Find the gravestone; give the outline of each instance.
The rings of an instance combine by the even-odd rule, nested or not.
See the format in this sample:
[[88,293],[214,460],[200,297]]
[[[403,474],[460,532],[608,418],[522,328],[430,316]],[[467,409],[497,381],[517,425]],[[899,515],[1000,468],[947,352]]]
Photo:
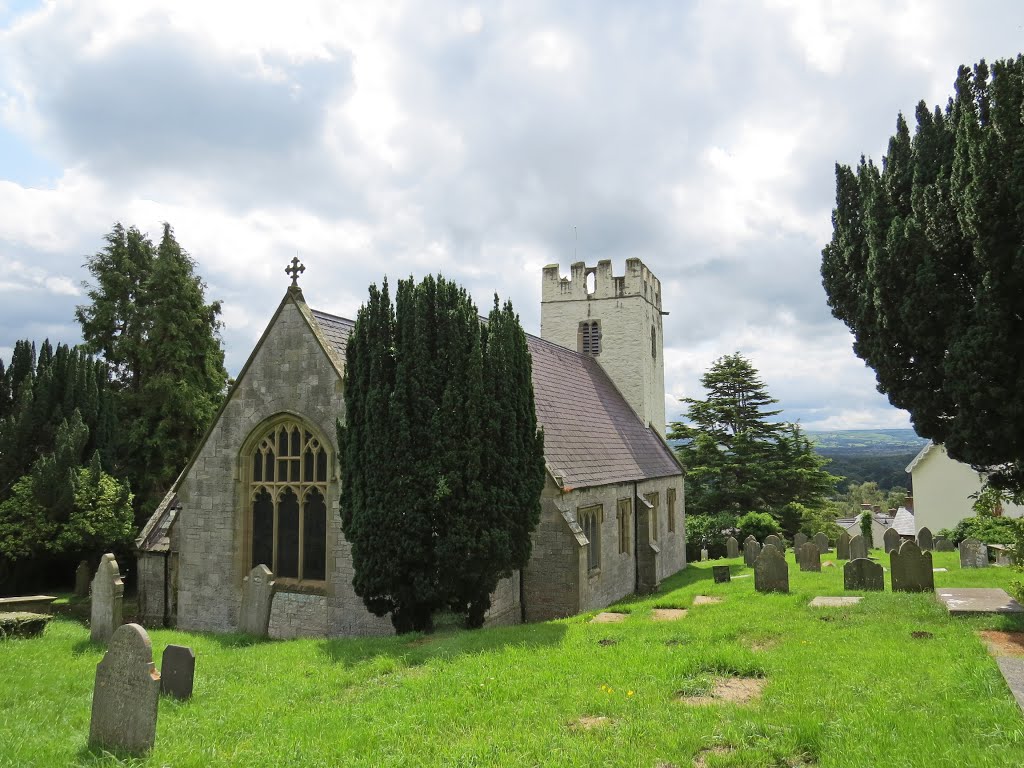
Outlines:
[[268,631],[271,607],[276,587],[273,573],[266,565],[260,564],[253,568],[243,582],[242,602],[239,619],[239,632],[260,636],[266,636]]
[[87,561],[83,560],[79,564],[76,570],[74,594],[77,597],[88,597],[90,582],[92,577],[91,570]]
[[844,567],[844,590],[884,591],[884,570],[882,565],[867,558],[859,558],[848,561]]
[[106,643],[122,623],[122,604],[124,587],[114,555],[108,553],[103,555],[91,584],[92,599],[91,603],[90,638],[93,642]]
[[917,542],[919,547],[923,550],[932,550],[934,547],[932,533],[928,527],[924,527],[917,533]]
[[757,558],[761,551],[761,546],[755,539],[749,538],[745,540],[744,547],[744,562],[747,567],[753,567]]
[[821,572],[820,552],[816,544],[812,542],[807,542],[799,549],[799,566],[801,571]]
[[739,556],[739,547],[738,542],[732,535],[726,540],[727,554],[727,558],[735,558]]
[[800,548],[809,540],[807,536],[801,532],[797,532],[794,537],[794,552],[798,552]]
[[901,535],[892,527],[886,529],[885,533],[883,535],[883,549],[887,554],[898,549],[902,541]]
[[744,539],[744,546],[748,541],[752,541],[756,542],[758,540],[751,534]]
[[195,666],[195,656],[192,648],[173,644],[166,646],[162,656],[160,673],[161,681],[161,692],[179,700],[188,700],[193,693]]
[[93,698],[89,740],[90,747],[141,755],[152,749],[155,740],[160,686],[160,675],[153,665],[151,642],[145,630],[137,624],[127,624],[119,627],[111,636],[107,652],[97,666]]
[[969,538],[960,542],[959,549],[961,568],[977,568],[988,567],[988,547],[975,538]]
[[778,548],[780,552],[784,554],[786,549],[784,542],[780,537],[774,534],[771,534],[766,537],[764,544],[769,545],[770,544]]
[[726,583],[731,581],[730,567],[726,565],[724,566],[714,566],[712,567],[714,582],[717,583]]
[[707,549],[702,549],[700,559],[703,563],[709,559],[709,554]]
[[837,540],[836,553],[837,559],[850,560],[850,542],[851,538],[847,532],[843,531]]
[[860,533],[851,538],[849,549],[849,559],[852,560],[856,559],[867,558],[868,554],[867,546],[864,538]]
[[813,537],[813,541],[817,546],[820,554],[824,554],[830,551],[828,536],[824,532],[820,532]]
[[773,592],[789,593],[788,565],[780,550],[772,545],[765,545],[757,559],[754,565],[754,582],[755,590],[762,593]]
[[951,540],[946,537],[939,536],[934,539],[934,550],[941,552],[951,552],[956,550]]
[[932,555],[930,551],[922,552],[915,542],[907,540],[902,543],[899,549],[891,554],[890,562],[892,591],[909,592],[921,592],[934,590],[934,575],[932,569]]

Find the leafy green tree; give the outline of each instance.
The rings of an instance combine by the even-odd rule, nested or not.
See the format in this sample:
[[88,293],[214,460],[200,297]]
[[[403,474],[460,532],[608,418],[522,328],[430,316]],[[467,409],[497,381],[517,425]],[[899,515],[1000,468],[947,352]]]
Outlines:
[[[138,518],[144,518],[174,480],[211,421],[224,396],[227,379],[220,336],[220,302],[206,303],[204,282],[195,273],[195,263],[175,239],[171,226],[165,223],[157,246],[134,227],[126,230],[119,222],[106,237],[107,246],[88,260],[87,265],[95,283],[88,288],[90,303],[78,307],[76,313],[88,349],[101,355],[110,368],[112,379],[110,410],[116,413],[116,455],[111,462],[118,473],[125,475],[134,489]],[[102,422],[109,429],[109,418]]]
[[751,535],[763,543],[764,539],[768,536],[774,534],[778,535],[782,533],[782,528],[771,514],[760,512],[749,512],[737,518],[736,526],[739,530],[740,541]]
[[676,422],[671,425],[670,437],[679,442],[676,452],[687,470],[687,521],[701,515],[739,515],[749,511],[769,512],[781,524],[787,536],[792,536],[800,526],[802,509],[825,507],[838,479],[822,469],[828,461],[817,455],[798,426],[771,420],[782,411],[769,408],[779,401],[771,398],[755,367],[738,352],[718,359],[700,381],[708,392],[705,400],[686,398],[688,422]]
[[393,306],[386,287],[371,286],[368,303],[360,309],[346,348],[345,396],[346,422],[337,432],[343,458],[342,529],[352,545],[355,589],[372,613],[390,616],[397,631],[431,630],[433,613],[447,607],[465,614],[469,626],[479,626],[490,604],[489,596],[499,580],[525,565],[530,553],[530,535],[539,518],[539,499],[544,476],[542,435],[537,430],[526,338],[510,305],[495,308],[485,326],[465,290],[438,276],[416,284],[412,279],[400,281]]
[[901,114],[880,168],[863,157],[856,169],[836,165],[836,206],[833,212],[833,238],[823,251],[822,279],[834,315],[846,323],[855,335],[854,352],[876,371],[879,388],[895,406],[909,410],[917,434],[944,444],[950,456],[988,473],[992,486],[1020,495],[1024,490],[1024,420],[1017,417],[1024,407],[1024,318],[1018,309],[1024,288],[1024,219],[1018,214],[1024,204],[1024,57],[959,68],[952,97],[944,110],[918,104],[913,138]]

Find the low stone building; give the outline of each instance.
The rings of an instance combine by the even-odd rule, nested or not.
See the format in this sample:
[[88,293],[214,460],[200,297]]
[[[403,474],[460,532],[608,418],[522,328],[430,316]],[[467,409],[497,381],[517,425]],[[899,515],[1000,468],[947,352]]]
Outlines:
[[[344,417],[343,379],[344,351],[353,321],[311,309],[295,284],[286,293],[202,443],[137,540],[140,563],[140,612],[154,624],[175,617],[180,628],[219,632],[237,630],[242,579],[255,564],[266,563],[279,583],[271,611],[270,636],[390,634],[391,620],[371,615],[353,590],[350,548],[342,533],[339,510],[340,471],[334,420]],[[638,259],[629,259],[624,277],[613,277],[610,261],[593,268],[574,263],[570,279],[560,277],[557,265],[544,268],[542,338],[528,336],[538,421],[544,427],[547,474],[540,519],[527,568],[498,584],[486,622],[490,624],[554,618],[604,606],[634,592],[653,590],[661,579],[685,566],[685,524],[682,470],[665,440],[660,283]]]

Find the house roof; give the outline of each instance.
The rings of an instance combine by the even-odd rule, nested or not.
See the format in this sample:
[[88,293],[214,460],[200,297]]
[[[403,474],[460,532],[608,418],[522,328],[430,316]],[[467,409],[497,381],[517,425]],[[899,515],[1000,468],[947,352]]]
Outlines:
[[[537,419],[544,429],[546,462],[550,472],[565,488],[586,487],[679,475],[682,471],[671,450],[658,433],[644,424],[619,391],[595,358],[527,334],[528,347],[532,357],[532,371]],[[316,310],[311,311],[324,336],[343,358],[348,337],[354,326],[353,321]]]
[[891,527],[895,529],[900,536],[916,536],[916,528],[914,514],[905,507],[901,506],[893,519]]
[[919,463],[923,461],[928,454],[936,447],[936,443],[932,442],[928,442],[919,452],[911,462],[904,470],[908,473],[912,473]]

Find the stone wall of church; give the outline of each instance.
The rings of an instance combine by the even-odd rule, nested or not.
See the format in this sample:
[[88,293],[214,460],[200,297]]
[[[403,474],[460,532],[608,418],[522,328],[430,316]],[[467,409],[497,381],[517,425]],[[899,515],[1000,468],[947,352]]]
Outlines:
[[[534,534],[532,559],[523,574],[527,621],[536,621],[569,616],[584,611],[600,609],[633,593],[637,584],[636,548],[638,524],[649,524],[650,516],[638,508],[635,496],[654,492],[659,495],[658,534],[653,539],[658,549],[657,568],[659,580],[671,575],[685,566],[685,526],[683,496],[683,480],[681,476],[601,486],[564,492],[549,479],[543,493],[541,520]],[[593,514],[596,508],[600,512],[597,541],[588,541],[580,525],[580,511]],[[619,500],[630,499],[631,505],[626,547],[620,547],[618,512]],[[671,532],[665,501],[669,487],[676,491],[675,530]],[[588,569],[587,547],[599,548],[596,567]],[[640,540],[645,543],[649,537],[645,534]]]
[[[335,420],[343,411],[341,380],[294,302],[286,299],[277,318],[229,396],[229,400],[178,491],[183,508],[178,521],[180,554],[178,621],[182,629],[223,632],[237,630],[242,580],[251,565],[245,561],[245,542],[248,501],[247,474],[240,465],[240,449],[256,428],[278,414],[291,413],[314,428],[328,445],[335,446]],[[336,453],[331,460],[327,492],[328,526],[328,575],[325,594],[280,593],[275,599],[272,614],[276,634],[345,635],[386,634],[393,631],[389,619],[372,616],[353,592],[350,547],[342,536],[337,502],[339,489]]]

